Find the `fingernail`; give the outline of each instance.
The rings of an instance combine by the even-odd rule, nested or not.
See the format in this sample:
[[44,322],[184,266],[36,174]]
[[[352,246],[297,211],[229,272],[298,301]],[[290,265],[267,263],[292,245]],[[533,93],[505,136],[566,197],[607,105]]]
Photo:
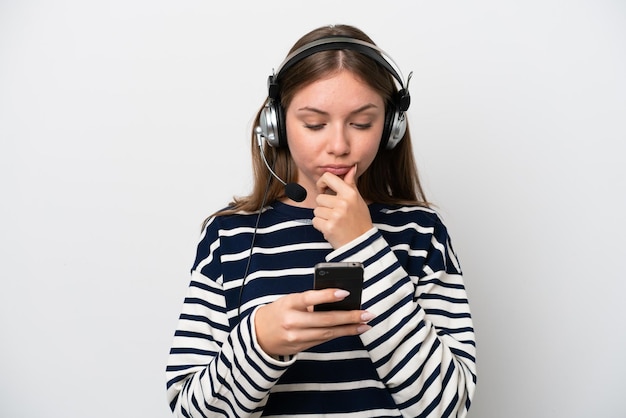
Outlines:
[[372,327],[368,325],[363,324],[358,327],[357,330],[359,334],[363,333],[371,329]]
[[376,315],[370,312],[365,311],[361,316],[361,320],[366,322],[371,320],[376,317]]
[[339,299],[343,299],[349,295],[350,294],[348,291],[340,289],[340,290],[335,291],[334,296]]

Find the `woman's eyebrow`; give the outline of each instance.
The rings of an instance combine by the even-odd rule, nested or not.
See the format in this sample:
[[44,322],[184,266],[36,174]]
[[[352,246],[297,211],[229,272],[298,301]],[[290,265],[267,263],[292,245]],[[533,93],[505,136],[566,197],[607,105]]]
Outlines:
[[[296,110],[301,111],[307,111],[323,115],[328,115],[328,112],[322,110],[317,108],[308,106],[304,106]],[[377,108],[377,106],[376,105],[372,103],[368,103],[350,112],[351,115],[360,113],[366,110],[373,108]]]

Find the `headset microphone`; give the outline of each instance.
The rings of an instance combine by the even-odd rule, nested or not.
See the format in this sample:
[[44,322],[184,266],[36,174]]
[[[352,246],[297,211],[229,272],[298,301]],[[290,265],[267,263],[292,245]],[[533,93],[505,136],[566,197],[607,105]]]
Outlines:
[[260,151],[261,156],[265,165],[271,174],[281,183],[285,186],[285,193],[288,198],[294,201],[300,202],[304,201],[307,195],[305,188],[300,185],[296,183],[287,183],[284,181],[275,173],[267,162],[263,148],[263,141],[262,128],[258,126],[254,129],[257,137],[257,141]]

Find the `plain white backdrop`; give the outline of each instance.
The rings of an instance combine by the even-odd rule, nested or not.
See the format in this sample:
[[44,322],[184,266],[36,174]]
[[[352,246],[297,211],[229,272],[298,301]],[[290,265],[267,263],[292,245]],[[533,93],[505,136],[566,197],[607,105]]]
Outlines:
[[228,2],[143,0],[92,2],[73,0],[1,0],[0,5],[0,375],[0,417],[167,417],[164,368],[203,218],[250,188],[249,145],[250,122],[266,95],[266,79],[298,37],[313,28],[330,23],[348,23],[361,27],[394,58],[404,73],[414,72],[410,87],[413,102],[409,112],[417,159],[427,192],[447,221],[466,276],[478,342],[478,391],[469,417],[624,417],[626,331],[626,242],[626,172],[623,149],[626,138],[626,3],[617,0],[445,1],[234,1]]

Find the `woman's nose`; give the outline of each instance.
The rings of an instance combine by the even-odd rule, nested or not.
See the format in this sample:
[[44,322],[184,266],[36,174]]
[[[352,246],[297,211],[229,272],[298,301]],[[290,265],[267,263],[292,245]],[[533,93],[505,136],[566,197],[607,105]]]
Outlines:
[[327,152],[331,154],[338,155],[342,155],[347,154],[350,150],[350,145],[348,136],[346,132],[345,127],[341,126],[337,126],[329,131],[327,141]]

